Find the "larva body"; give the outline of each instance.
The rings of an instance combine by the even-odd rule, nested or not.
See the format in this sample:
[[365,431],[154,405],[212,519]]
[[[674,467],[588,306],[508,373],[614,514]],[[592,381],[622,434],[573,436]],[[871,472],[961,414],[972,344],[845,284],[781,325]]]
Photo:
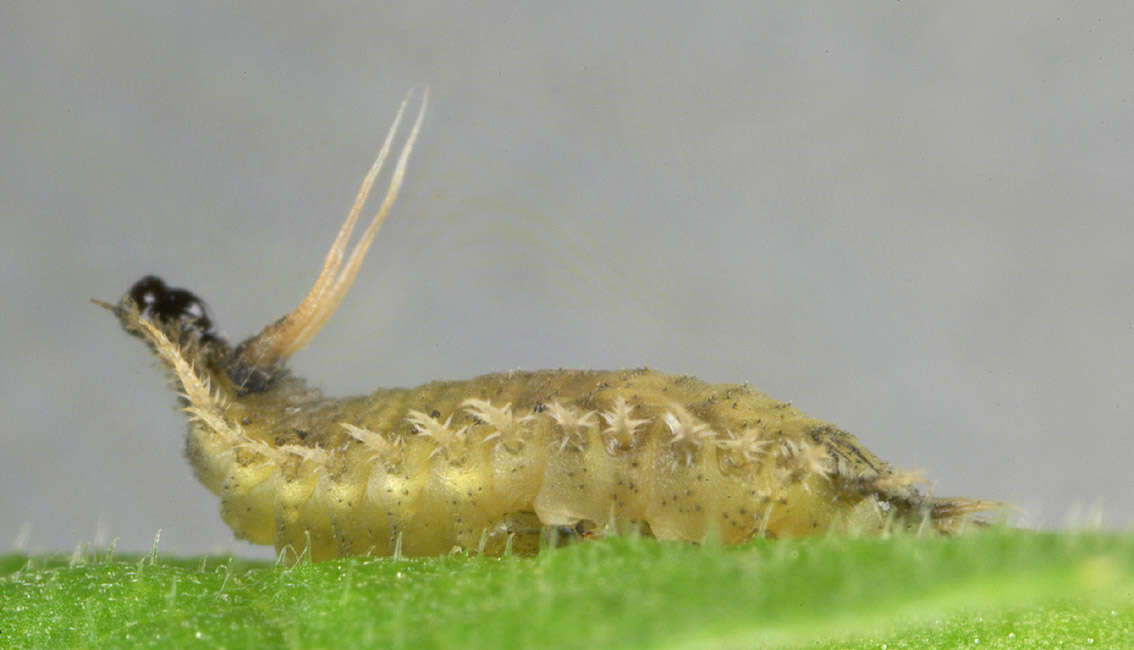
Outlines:
[[589,531],[631,523],[655,537],[698,542],[712,536],[733,544],[758,536],[791,537],[838,530],[870,533],[892,528],[924,527],[948,533],[960,528],[971,513],[994,506],[990,502],[923,497],[913,486],[914,475],[894,471],[848,434],[743,385],[718,385],[643,369],[611,372],[563,370],[491,374],[466,381],[439,381],[411,389],[383,389],[363,397],[331,400],[287,373],[283,361],[306,342],[337,307],[396,193],[425,109],[424,101],[380,211],[342,268],[346,241],[401,118],[400,112],[312,291],[295,311],[234,348],[214,334],[204,306],[194,295],[147,276],[112,308],[127,331],[142,336],[171,372],[190,420],[185,451],[200,481],[221,498],[222,517],[238,537],[319,559],[360,554],[438,555],[456,548],[498,554],[508,546],[521,553],[536,549],[544,526]]

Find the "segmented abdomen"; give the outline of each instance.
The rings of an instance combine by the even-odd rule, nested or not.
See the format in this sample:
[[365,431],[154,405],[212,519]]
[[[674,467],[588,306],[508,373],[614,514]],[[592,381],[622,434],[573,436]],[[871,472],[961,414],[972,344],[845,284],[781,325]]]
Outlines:
[[360,554],[438,555],[457,548],[500,554],[510,537],[517,552],[533,551],[540,526],[600,527],[608,523],[634,522],[658,538],[700,541],[711,533],[732,544],[763,534],[780,537],[813,534],[833,526],[878,527],[895,514],[905,515],[923,503],[906,481],[847,434],[745,386],[717,385],[642,369],[616,372],[552,371],[493,374],[462,382],[436,382],[413,389],[382,390],[365,397],[334,401],[296,389],[290,403],[270,409],[253,395],[224,406],[222,422],[195,420],[188,439],[188,454],[203,482],[222,497],[222,516],[240,538],[298,551],[309,547],[313,559]]

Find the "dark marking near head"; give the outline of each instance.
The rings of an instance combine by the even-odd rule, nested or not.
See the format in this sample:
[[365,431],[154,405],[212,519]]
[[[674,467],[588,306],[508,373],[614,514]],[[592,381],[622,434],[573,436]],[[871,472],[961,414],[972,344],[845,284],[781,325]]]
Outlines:
[[125,296],[134,303],[142,317],[165,322],[178,322],[184,331],[197,333],[203,342],[215,339],[212,329],[212,321],[205,302],[188,290],[169,287],[157,276],[147,275],[135,283]]
[[233,353],[232,362],[226,366],[227,373],[236,386],[237,397],[255,393],[265,392],[274,386],[277,380],[284,372],[284,368],[280,366],[265,368],[255,366],[244,363],[238,354]]

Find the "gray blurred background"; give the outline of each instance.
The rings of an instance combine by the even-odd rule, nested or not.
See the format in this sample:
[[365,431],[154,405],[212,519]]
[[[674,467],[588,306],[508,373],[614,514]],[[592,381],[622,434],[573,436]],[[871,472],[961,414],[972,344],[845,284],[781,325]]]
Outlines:
[[35,551],[69,550],[83,542],[147,551],[159,527],[163,552],[224,551],[267,558],[270,551],[235,542],[181,456],[184,422],[147,351],[87,298],[117,299],[141,274],[155,273],[206,298],[223,333],[239,340],[291,308],[306,291],[405,90],[428,82],[434,98],[404,192],[343,308],[293,364],[297,372],[337,395],[516,368],[649,366],[720,382],[745,382],[857,434],[874,452],[900,466],[925,469],[937,493],[1003,499],[1019,505],[1023,524],[1055,528],[1099,518],[1109,528],[1134,523],[1134,369],[1134,182],[1134,11],[1129,3],[865,3],[622,3],[416,3],[391,8],[375,3],[278,3],[275,9],[149,0],[135,3],[5,3],[0,11],[2,282],[0,544]]

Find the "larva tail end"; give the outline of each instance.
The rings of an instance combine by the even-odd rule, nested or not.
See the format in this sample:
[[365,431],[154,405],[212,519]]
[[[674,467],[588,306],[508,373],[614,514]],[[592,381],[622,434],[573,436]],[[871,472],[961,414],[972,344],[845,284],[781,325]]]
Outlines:
[[954,535],[962,533],[969,529],[986,527],[991,523],[988,519],[978,516],[984,513],[1001,513],[1001,517],[1012,507],[1008,504],[997,501],[965,498],[932,498],[928,500],[928,515],[934,527],[939,533],[947,535]]
[[380,207],[344,262],[346,247],[375,180],[384,165],[412,92],[404,99],[387,133],[382,147],[364,179],[354,202],[327,255],[323,266],[311,289],[294,311],[264,328],[261,332],[240,344],[228,369],[230,376],[243,392],[261,392],[271,387],[289,357],[306,345],[337,309],[353,282],[370,245],[398,196],[410,155],[417,139],[428,105],[428,88],[426,88],[414,123],[403,145]]

